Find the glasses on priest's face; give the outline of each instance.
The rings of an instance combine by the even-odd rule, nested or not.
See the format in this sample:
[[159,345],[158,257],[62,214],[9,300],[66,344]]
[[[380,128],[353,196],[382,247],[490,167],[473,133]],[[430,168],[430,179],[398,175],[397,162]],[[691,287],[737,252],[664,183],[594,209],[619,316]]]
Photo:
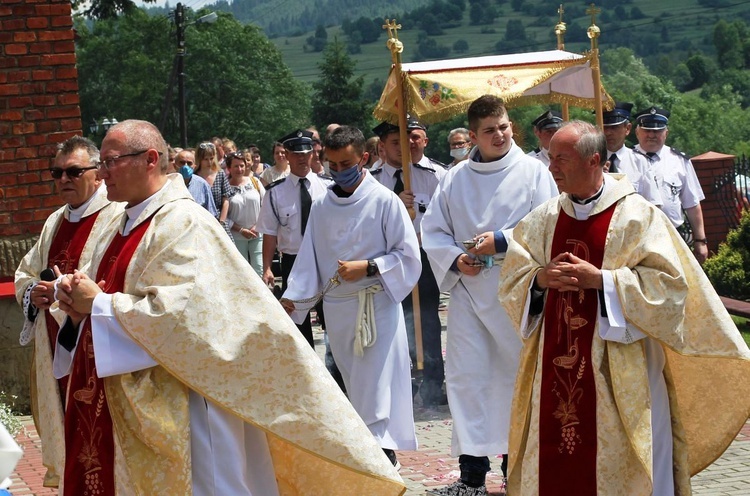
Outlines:
[[126,154],[118,155],[114,155],[108,158],[99,161],[97,165],[97,169],[106,171],[110,169],[116,165],[117,161],[124,158],[137,156],[145,153],[149,151],[148,149],[140,151]]
[[51,174],[52,178],[57,180],[61,179],[64,174],[70,179],[78,178],[83,175],[86,171],[96,169],[99,167],[97,166],[81,167],[73,166],[75,167],[64,168],[54,167],[49,169]]

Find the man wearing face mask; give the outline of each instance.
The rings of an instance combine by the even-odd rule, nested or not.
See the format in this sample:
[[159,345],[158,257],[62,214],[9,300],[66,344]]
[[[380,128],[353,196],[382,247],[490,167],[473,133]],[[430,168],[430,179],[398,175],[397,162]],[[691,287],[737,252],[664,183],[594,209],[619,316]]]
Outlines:
[[[405,207],[396,194],[381,186],[363,166],[368,157],[362,132],[354,127],[342,126],[325,136],[325,148],[334,185],[313,205],[297,260],[289,277],[287,289],[281,303],[297,323],[303,321],[316,295],[322,294],[330,345],[336,362],[341,372],[351,403],[393,464],[399,467],[394,450],[416,450],[417,444],[414,427],[406,330],[401,301],[408,296],[420,277],[421,265],[417,237]],[[327,282],[334,276],[340,283],[332,286]]]
[[[311,170],[313,154],[313,136],[310,131],[298,129],[280,139],[285,151],[291,174],[269,184],[266,188],[256,229],[263,234],[263,280],[269,287],[273,287],[275,277],[271,269],[274,253],[277,248],[281,254],[282,292],[286,291],[288,278],[294,264],[307,227],[311,206],[314,201],[325,193],[330,181],[318,175]],[[314,349],[314,342],[309,312],[304,320],[297,326]]]
[[183,150],[176,155],[174,162],[174,167],[182,176],[189,192],[195,201],[215,217],[219,216],[215,205],[209,184],[201,177],[193,174],[195,165],[194,151],[190,150]]
[[467,159],[468,155],[471,150],[472,144],[469,133],[469,130],[465,128],[457,128],[450,131],[447,139],[450,147],[450,154],[453,160],[449,166],[451,168],[455,166],[462,161]]

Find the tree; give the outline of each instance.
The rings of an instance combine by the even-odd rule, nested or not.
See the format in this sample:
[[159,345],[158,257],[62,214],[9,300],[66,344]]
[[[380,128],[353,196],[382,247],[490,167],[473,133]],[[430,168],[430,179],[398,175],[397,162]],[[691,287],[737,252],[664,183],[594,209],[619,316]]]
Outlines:
[[523,42],[527,40],[526,32],[523,23],[520,19],[516,20],[511,19],[507,23],[506,27],[505,40],[511,42]]
[[[216,24],[189,26],[186,35],[188,49],[185,60],[188,131],[188,141],[193,144],[216,135],[230,137],[240,144],[258,143],[269,147],[274,140],[295,128],[309,124],[309,100],[308,87],[296,81],[282,60],[280,52],[256,27],[242,25],[229,14],[220,13]],[[76,26],[79,37],[77,51],[82,119],[84,123],[106,116],[115,116],[120,120],[131,118],[143,119],[159,124],[175,50],[175,41],[169,38],[168,19],[148,16],[140,10],[118,19],[93,22],[91,26],[79,21]],[[162,131],[169,142],[178,141],[176,91],[167,103],[168,118]]]
[[453,50],[457,53],[464,53],[468,51],[469,47],[469,45],[467,41],[463,39],[458,39],[453,45]]
[[744,68],[745,65],[742,41],[740,35],[740,31],[738,23],[729,23],[724,20],[721,20],[715,24],[713,34],[713,41],[716,49],[719,66],[723,69],[737,69]]
[[363,99],[362,92],[364,81],[363,77],[353,79],[355,64],[347,54],[344,43],[336,39],[324,49],[324,61],[318,65],[321,74],[319,80],[312,85],[314,90],[312,108],[313,121],[319,129],[324,129],[328,124],[337,123],[350,125],[363,129],[369,129],[371,108],[370,104]]

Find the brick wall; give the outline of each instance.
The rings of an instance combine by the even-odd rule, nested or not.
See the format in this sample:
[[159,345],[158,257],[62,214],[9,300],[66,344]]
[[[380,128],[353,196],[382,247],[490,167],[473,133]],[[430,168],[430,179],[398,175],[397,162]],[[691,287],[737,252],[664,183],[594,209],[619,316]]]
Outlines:
[[[714,178],[727,172],[733,167],[735,156],[718,153],[709,151],[691,159],[706,198],[701,203],[706,234],[708,241],[709,252],[717,252],[719,243],[725,241],[729,228],[729,223],[721,209],[718,199],[718,193],[715,189]],[[726,187],[734,188],[734,184],[730,184]]]
[[45,219],[62,203],[56,194],[48,170],[52,163],[57,143],[75,134],[81,134],[81,129],[76,62],[70,3],[66,0],[0,0],[0,277],[12,276],[18,262],[40,231]]

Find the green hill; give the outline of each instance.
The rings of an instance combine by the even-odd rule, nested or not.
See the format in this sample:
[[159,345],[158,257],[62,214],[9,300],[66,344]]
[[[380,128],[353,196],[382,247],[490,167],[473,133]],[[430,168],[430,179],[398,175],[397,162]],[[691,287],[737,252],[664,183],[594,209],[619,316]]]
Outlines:
[[[602,50],[614,47],[628,47],[641,57],[656,75],[668,75],[677,63],[696,53],[713,55],[712,30],[718,20],[750,19],[750,2],[743,0],[662,0],[658,2],[643,0],[605,1],[597,18],[597,24],[601,30],[600,46]],[[438,58],[454,58],[518,52],[547,50],[556,48],[554,27],[558,20],[557,10],[559,3],[542,0],[519,0],[492,2],[484,1],[496,9],[497,16],[490,24],[472,24],[471,15],[472,2],[466,2],[461,17],[438,25],[443,34],[428,36],[430,43],[449,52],[443,57],[424,57],[418,39],[425,36],[424,23],[403,15],[395,18],[404,26],[399,35],[405,46],[403,57],[405,62]],[[277,36],[273,40],[297,78],[309,82],[316,81],[321,54],[306,43],[315,31],[311,30],[294,36]],[[354,74],[364,76],[366,83],[385,79],[390,65],[390,55],[385,45],[386,36],[384,32],[376,42],[359,45],[361,53],[353,53],[352,57],[357,63]],[[577,53],[589,48],[586,30],[592,20],[585,12],[587,5],[584,1],[565,5],[564,20],[567,24],[566,49]],[[326,27],[328,40],[350,41],[339,25]],[[460,39],[466,42],[467,50],[459,53],[453,47]],[[364,14],[353,7],[346,11],[352,20]],[[445,4],[439,0],[434,0],[426,5]]]

